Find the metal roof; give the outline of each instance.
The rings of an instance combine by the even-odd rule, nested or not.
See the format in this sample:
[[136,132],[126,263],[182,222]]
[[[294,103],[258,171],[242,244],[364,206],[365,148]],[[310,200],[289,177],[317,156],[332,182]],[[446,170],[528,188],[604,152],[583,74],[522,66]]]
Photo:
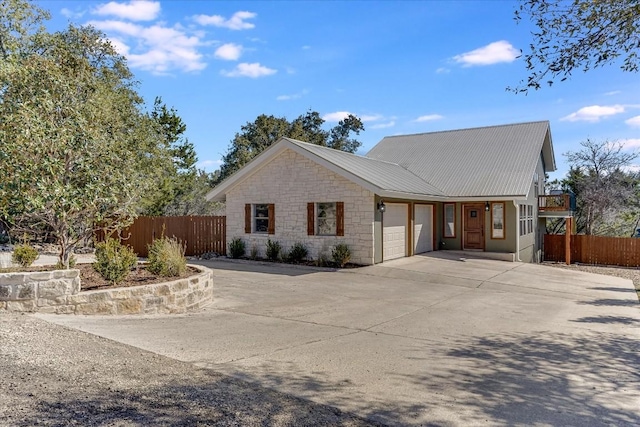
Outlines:
[[423,195],[444,196],[442,191],[399,165],[389,162],[365,157],[333,149],[312,144],[288,138],[281,138],[296,146],[379,188],[379,189],[393,192],[419,194]]
[[[384,137],[365,157],[397,164],[440,190],[450,197],[526,196],[529,191],[537,163],[545,144],[545,170],[554,170],[555,164],[551,143],[549,121],[534,122],[409,135]],[[397,176],[387,176],[399,187],[403,187],[405,175],[399,173]]]

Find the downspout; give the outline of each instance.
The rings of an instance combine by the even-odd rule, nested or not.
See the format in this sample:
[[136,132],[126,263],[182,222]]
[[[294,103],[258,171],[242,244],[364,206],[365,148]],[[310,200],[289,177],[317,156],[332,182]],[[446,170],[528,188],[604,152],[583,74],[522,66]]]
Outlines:
[[512,200],[515,208],[516,214],[515,228],[516,244],[516,261],[518,262],[522,262],[520,258],[519,251],[520,253],[520,236],[519,231],[520,219],[519,206],[516,200]]

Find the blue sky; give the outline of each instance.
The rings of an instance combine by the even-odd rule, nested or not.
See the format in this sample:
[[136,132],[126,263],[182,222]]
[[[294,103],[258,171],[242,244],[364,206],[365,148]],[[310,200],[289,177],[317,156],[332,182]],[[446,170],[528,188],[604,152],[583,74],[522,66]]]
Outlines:
[[550,120],[558,170],[551,178],[560,177],[569,169],[562,153],[578,149],[579,142],[588,139],[622,141],[629,150],[640,147],[640,74],[624,73],[616,65],[584,73],[578,72],[568,81],[524,95],[505,91],[527,77],[524,62],[516,56],[531,43],[529,22],[516,23],[513,18],[517,2],[503,1],[342,1],[59,1],[37,2],[52,13],[49,30],[63,29],[68,23],[91,24],[104,31],[125,57],[140,84],[139,91],[150,106],[157,95],[167,104],[176,108],[187,126],[187,137],[196,147],[201,167],[209,171],[216,169],[232,138],[242,125],[263,113],[292,119],[309,110],[318,111],[331,127],[349,112],[361,117],[367,130],[359,135],[363,155],[385,136],[540,120]]

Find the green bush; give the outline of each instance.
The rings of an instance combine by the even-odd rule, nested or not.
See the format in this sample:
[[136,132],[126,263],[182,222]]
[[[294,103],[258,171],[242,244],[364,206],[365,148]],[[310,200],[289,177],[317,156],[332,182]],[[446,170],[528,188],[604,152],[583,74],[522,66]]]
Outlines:
[[300,262],[307,259],[308,254],[308,250],[303,243],[297,242],[291,248],[287,256],[288,261],[293,262]]
[[[69,258],[69,268],[72,269],[76,266],[77,262],[77,258],[72,254]],[[55,269],[57,270],[61,270],[65,269],[65,268],[64,264],[60,261],[59,260],[56,264]]]
[[266,255],[269,260],[276,261],[280,258],[280,253],[281,255],[282,248],[281,244],[277,241],[273,241],[273,242],[269,239],[267,243]]
[[235,259],[239,258],[245,255],[246,247],[245,243],[242,239],[236,237],[236,238],[232,239],[229,245],[229,256]]
[[25,268],[30,266],[39,256],[38,251],[33,247],[26,243],[20,244],[14,247],[12,258],[12,262],[16,263]]
[[152,244],[148,246],[148,270],[154,274],[165,277],[177,277],[183,275],[187,270],[185,254],[185,247],[175,238],[162,237],[162,238],[154,240]]
[[340,243],[335,246],[332,251],[332,255],[333,261],[337,264],[342,268],[349,262],[351,257],[351,253],[349,247],[345,243]]
[[131,270],[137,263],[137,256],[130,247],[122,245],[119,240],[108,237],[104,242],[97,243],[95,253],[96,262],[93,265],[94,270],[100,274],[104,279],[114,284],[121,282],[128,275]]
[[259,250],[257,246],[257,245],[254,244],[251,248],[250,252],[250,256],[249,256],[251,260],[257,260],[258,258]]

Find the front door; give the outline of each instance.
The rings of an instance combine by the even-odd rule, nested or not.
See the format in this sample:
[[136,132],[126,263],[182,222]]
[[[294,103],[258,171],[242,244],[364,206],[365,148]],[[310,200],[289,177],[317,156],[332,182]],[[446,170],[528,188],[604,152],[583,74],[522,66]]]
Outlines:
[[464,205],[464,234],[463,249],[469,249],[484,250],[484,205]]

